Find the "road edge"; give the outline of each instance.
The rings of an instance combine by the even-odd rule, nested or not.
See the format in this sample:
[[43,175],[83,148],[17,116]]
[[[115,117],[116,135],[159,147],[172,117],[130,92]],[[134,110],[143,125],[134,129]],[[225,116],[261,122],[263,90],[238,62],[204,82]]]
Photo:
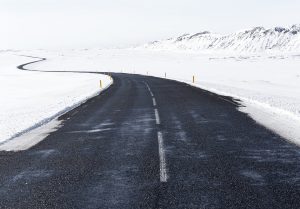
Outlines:
[[[23,130],[18,132],[11,137],[2,141],[0,144],[0,151],[19,151],[21,150],[7,149],[5,148],[7,143],[9,143],[22,136],[31,132],[32,132],[37,129],[41,128],[54,121],[59,119],[62,116],[79,107],[83,105],[91,99],[100,95],[106,91],[110,87],[113,85],[114,81],[112,76],[104,74],[100,72],[85,72],[67,71],[69,72],[63,71],[47,71],[33,70],[24,68],[25,66],[45,61],[48,59],[44,58],[38,57],[23,55],[16,55],[18,56],[22,56],[37,59],[39,60],[37,60],[22,64],[16,67],[20,70],[35,72],[47,73],[51,72],[60,73],[83,73],[100,74],[109,77],[111,82],[106,86],[94,94],[78,102],[71,106],[65,108],[50,117],[42,119],[33,125]],[[53,130],[56,127],[52,127]]]

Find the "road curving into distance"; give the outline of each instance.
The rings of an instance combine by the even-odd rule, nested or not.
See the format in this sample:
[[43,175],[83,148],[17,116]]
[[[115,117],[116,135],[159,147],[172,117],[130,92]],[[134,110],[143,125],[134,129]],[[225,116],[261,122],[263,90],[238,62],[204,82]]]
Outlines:
[[[113,73],[114,84],[102,94],[91,99],[75,109],[58,118],[63,125],[38,144],[28,150],[13,153],[9,152],[1,152],[0,159],[0,208],[101,208],[105,209],[126,208],[175,209],[224,208],[275,209],[300,208],[300,148],[268,130],[251,119],[248,115],[237,110],[239,104],[231,98],[220,96],[179,82],[153,77]],[[18,68],[24,69],[25,65]]]

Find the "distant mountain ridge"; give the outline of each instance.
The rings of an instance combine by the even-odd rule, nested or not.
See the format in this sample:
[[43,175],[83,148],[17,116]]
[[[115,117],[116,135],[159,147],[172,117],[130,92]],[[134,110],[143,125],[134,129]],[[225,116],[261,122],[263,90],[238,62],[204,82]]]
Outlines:
[[257,27],[250,29],[240,31],[227,35],[216,34],[205,31],[194,34],[185,34],[176,38],[172,38],[164,40],[152,42],[142,46],[144,48],[162,50],[181,50],[204,51],[235,52],[246,52],[250,53],[271,52],[300,52],[300,24],[289,27],[278,27],[267,29],[263,27]]

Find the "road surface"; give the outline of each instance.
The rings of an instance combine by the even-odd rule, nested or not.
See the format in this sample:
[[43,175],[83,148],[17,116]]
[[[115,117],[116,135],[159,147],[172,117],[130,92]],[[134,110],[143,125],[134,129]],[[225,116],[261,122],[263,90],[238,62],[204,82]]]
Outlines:
[[223,97],[195,88],[183,83],[158,78],[124,74],[113,74],[114,84],[100,95],[89,100],[84,104],[59,118],[63,122],[61,127],[29,150],[17,152],[0,152],[0,208],[69,208],[132,209],[138,208],[161,209],[213,209],[224,208],[275,209],[300,208],[300,148],[292,144],[258,124],[244,113],[237,111],[238,104],[230,98]]

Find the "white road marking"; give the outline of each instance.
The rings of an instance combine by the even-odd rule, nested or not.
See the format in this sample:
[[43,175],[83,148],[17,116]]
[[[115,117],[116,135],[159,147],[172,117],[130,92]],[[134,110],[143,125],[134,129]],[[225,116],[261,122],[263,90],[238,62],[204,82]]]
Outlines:
[[154,109],[155,113],[156,124],[159,125],[160,123],[160,119],[159,114],[157,109]]
[[[166,160],[164,148],[163,136],[161,132],[162,131],[157,131],[158,139],[159,158],[160,164],[160,182],[167,182],[168,177],[167,173],[166,164]],[[146,86],[152,97],[153,106],[156,107],[157,105],[156,100],[149,86],[145,81],[144,83]],[[156,124],[159,125],[160,125],[161,122],[160,121],[159,113],[157,108],[154,108]]]
[[164,148],[163,137],[161,132],[159,130],[158,135],[158,141],[159,151],[160,167],[160,181],[163,182],[167,182],[168,176],[167,177],[166,160]]
[[149,85],[145,82],[144,83],[150,92],[150,88]]
[[149,86],[145,81],[144,83],[146,86],[148,90],[149,91],[151,96],[154,97],[153,92],[152,92],[150,87]]
[[156,102],[155,98],[152,98],[153,104],[153,106],[156,106],[157,105]]

